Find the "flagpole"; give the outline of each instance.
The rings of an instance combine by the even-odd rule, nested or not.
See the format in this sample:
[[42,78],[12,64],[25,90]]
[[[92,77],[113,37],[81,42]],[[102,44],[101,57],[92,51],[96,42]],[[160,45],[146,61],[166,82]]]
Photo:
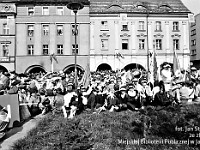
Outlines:
[[52,74],[54,72],[54,68],[53,59],[51,62],[51,68]]

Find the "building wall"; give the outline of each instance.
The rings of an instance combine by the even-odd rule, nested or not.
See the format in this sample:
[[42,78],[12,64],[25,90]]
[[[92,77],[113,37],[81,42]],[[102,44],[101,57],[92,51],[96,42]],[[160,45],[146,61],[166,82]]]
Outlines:
[[[173,63],[173,39],[175,38],[180,40],[180,48],[177,53],[181,67],[187,69],[190,61],[189,50],[189,34],[188,30],[189,28],[188,17],[175,17],[171,16],[167,17],[159,16],[152,16],[148,17],[148,35],[147,32],[147,26],[146,21],[147,19],[145,15],[139,17],[132,15],[128,15],[125,21],[121,19],[120,14],[114,14],[106,17],[100,14],[96,15],[95,14],[90,17],[91,22],[90,29],[91,33],[90,35],[91,39],[90,58],[90,67],[92,71],[95,71],[100,64],[105,63],[109,64],[113,70],[121,69],[127,65],[133,63],[137,63],[141,65],[147,69],[147,34],[148,38],[149,51],[152,52],[155,39],[162,39],[162,50],[156,50],[158,65],[166,61],[172,63]],[[101,48],[101,39],[109,39],[108,50],[102,50]],[[145,50],[139,50],[139,39],[144,37],[145,41]],[[108,30],[101,31],[101,21],[108,21]],[[173,24],[174,20],[179,22],[179,31],[177,32],[172,31]],[[122,50],[122,39],[128,39],[128,50]],[[155,31],[155,27],[156,21],[161,21],[162,29],[161,31]],[[139,21],[144,21],[145,23],[143,31],[138,30],[139,25]],[[126,23],[128,24],[128,31],[122,31],[122,24]],[[116,53],[120,53],[125,57],[119,60],[117,57]]]
[[195,23],[191,24],[190,29],[190,41],[191,55],[191,59],[192,65],[198,68],[199,70],[200,66],[200,37],[199,39],[200,33],[200,25],[199,27],[200,21],[200,14],[199,14],[195,16]]
[[[72,34],[72,26],[74,22],[75,17],[73,11],[69,10],[66,6],[63,6],[64,10],[64,15],[57,15],[57,7],[63,5],[52,5],[48,4],[44,6],[49,8],[49,15],[43,15],[42,8],[43,10],[43,5],[34,6],[34,15],[28,16],[28,7],[31,7],[33,5],[23,5],[18,5],[17,10],[16,22],[17,48],[17,63],[16,61],[17,68],[17,72],[25,72],[26,69],[31,66],[38,65],[42,66],[47,71],[51,71],[50,54],[55,54],[58,61],[58,65],[55,61],[54,66],[54,71],[62,70],[66,67],[74,63],[74,56],[72,52],[72,44],[74,44],[74,37]],[[83,68],[86,68],[88,62],[89,46],[89,6],[85,6],[82,10],[78,11],[77,17],[78,31],[77,41],[78,47],[77,64]],[[34,36],[30,37],[28,35],[28,25],[34,25]],[[27,49],[28,45],[34,45],[34,55],[32,56],[28,55]],[[57,25],[63,25],[63,35],[57,37]],[[43,34],[43,25],[49,25],[49,35],[45,36]],[[47,55],[43,55],[43,44],[47,44],[49,48],[49,54]],[[63,47],[63,54],[59,55],[57,53],[57,45],[62,43]]]
[[[0,2],[0,40],[0,69],[6,71],[14,70],[15,66],[14,64],[15,60],[15,19],[16,7],[14,3],[2,3]],[[7,46],[7,50],[6,55],[4,53],[4,46]],[[8,27],[5,27],[5,23],[6,25]],[[6,30],[8,31],[5,31]]]

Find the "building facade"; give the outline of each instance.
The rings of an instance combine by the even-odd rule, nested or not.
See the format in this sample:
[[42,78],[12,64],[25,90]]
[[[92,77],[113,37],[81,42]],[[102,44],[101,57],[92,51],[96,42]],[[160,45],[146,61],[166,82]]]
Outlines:
[[148,70],[151,65],[151,55],[155,50],[158,67],[165,62],[173,63],[173,56],[175,50],[177,54],[181,68],[187,69],[190,63],[189,30],[189,26],[188,15],[190,12],[183,4],[180,0],[167,0],[169,1],[160,0],[160,2],[156,1],[142,0],[144,1],[134,0],[119,1],[107,0],[90,0],[90,23],[91,21],[90,30],[90,67],[91,71],[95,71],[99,69],[108,68],[113,69],[111,70],[136,68]]
[[[75,51],[75,38],[74,34],[75,24],[75,16],[73,11],[67,8],[68,1],[37,0],[33,1],[29,0],[21,0],[17,2],[16,23],[16,67],[17,65],[16,72],[22,73],[33,72],[40,70],[43,71],[58,71],[62,70],[66,71],[69,70],[74,71],[75,57],[74,55]],[[77,27],[78,31],[77,40],[77,66],[80,70],[84,70],[88,63],[89,51],[89,29],[90,25],[89,14],[89,1],[82,1],[84,8],[77,12]],[[52,55],[55,59],[50,59]],[[51,61],[54,63],[52,68]]]
[[195,23],[192,23],[190,27],[190,42],[191,58],[191,65],[194,66],[199,69],[200,67],[200,37],[199,39],[200,35],[200,14],[197,14],[195,17]]
[[[158,1],[140,0],[128,0],[124,1],[114,0],[81,0],[85,7],[78,12],[77,17],[77,27],[78,31],[77,40],[77,65],[80,70],[84,70],[90,63],[90,70],[95,71],[99,69],[113,69],[111,70],[135,68],[148,70],[151,66],[151,55],[155,51],[158,67],[164,62],[172,63],[174,51],[177,53],[181,68],[187,69],[190,63],[189,26],[190,26],[188,16],[190,12],[183,4],[180,0],[162,0]],[[0,69],[9,70],[15,69],[17,73],[22,73],[44,71],[74,70],[75,58],[75,38],[74,34],[75,24],[74,26],[75,17],[73,11],[67,8],[68,0],[52,1],[54,0],[6,0],[6,2],[0,2]]]
[[16,11],[16,7],[15,3],[8,1],[6,2],[1,2],[0,5],[0,70],[5,71],[14,70],[15,68],[15,50],[16,44],[15,39],[16,41],[15,23]]

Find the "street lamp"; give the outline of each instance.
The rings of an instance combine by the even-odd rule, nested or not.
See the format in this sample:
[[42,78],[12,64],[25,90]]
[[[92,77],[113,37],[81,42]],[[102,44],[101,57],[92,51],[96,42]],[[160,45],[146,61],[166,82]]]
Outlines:
[[75,70],[74,68],[75,76],[75,91],[77,88],[77,32],[78,34],[77,29],[77,14],[78,10],[82,9],[84,6],[82,3],[78,2],[75,0],[73,2],[69,2],[67,5],[67,8],[71,10],[73,10],[73,11],[75,15],[75,29],[74,33],[75,41],[75,54],[74,52],[75,60]]

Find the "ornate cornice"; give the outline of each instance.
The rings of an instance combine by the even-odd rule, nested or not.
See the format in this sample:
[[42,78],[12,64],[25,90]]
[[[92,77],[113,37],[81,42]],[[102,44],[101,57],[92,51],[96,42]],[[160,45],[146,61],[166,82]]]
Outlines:
[[159,33],[153,36],[156,38],[163,38],[165,36]]
[[176,34],[170,36],[173,38],[180,38],[181,35],[176,33]]
[[148,36],[142,33],[136,36],[139,37],[146,37]]
[[102,38],[107,38],[111,36],[107,33],[103,33],[99,36]]
[[120,37],[129,37],[132,36],[126,33],[122,34],[121,33]]

